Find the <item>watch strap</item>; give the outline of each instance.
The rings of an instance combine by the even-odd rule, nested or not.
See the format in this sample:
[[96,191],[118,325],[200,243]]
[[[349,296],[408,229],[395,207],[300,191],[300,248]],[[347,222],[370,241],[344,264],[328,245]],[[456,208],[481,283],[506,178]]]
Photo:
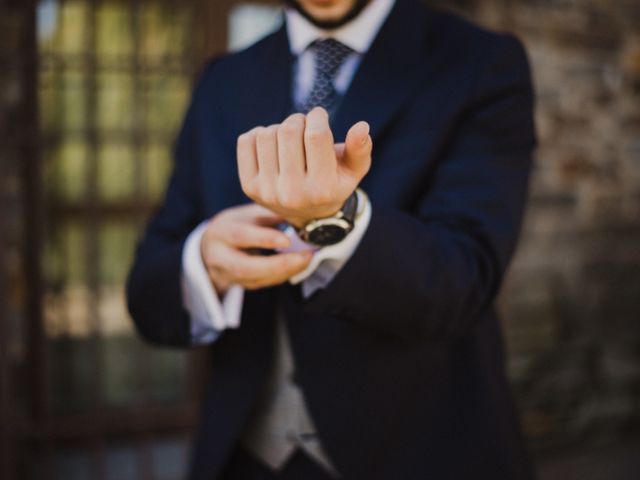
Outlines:
[[354,224],[357,212],[358,206],[358,194],[355,190],[347,199],[343,205],[340,211],[342,212],[342,217],[346,220],[352,225]]
[[[317,245],[324,246],[331,244],[336,243],[346,236],[354,227],[358,209],[358,194],[355,190],[347,199],[339,211],[331,217],[316,219],[310,221],[297,231],[299,237],[309,243],[313,243]],[[321,230],[326,234],[329,225],[334,229],[338,229],[342,231],[335,240],[325,243],[322,241],[314,240],[314,233]]]

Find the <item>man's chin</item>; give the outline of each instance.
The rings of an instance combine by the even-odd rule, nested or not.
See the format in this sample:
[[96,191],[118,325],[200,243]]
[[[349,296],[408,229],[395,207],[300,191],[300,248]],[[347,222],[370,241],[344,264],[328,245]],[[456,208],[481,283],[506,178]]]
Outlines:
[[371,0],[356,0],[352,8],[342,16],[335,18],[320,18],[314,15],[303,7],[298,0],[284,0],[284,3],[296,10],[311,23],[321,29],[330,30],[338,28],[348,23],[360,14],[370,1]]

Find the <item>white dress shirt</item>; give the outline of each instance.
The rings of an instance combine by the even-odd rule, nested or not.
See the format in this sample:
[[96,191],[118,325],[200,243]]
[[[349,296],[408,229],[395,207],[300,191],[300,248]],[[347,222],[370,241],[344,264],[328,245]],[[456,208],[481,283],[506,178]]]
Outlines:
[[[310,23],[294,9],[285,9],[286,25],[291,51],[295,58],[292,99],[296,105],[302,103],[312,89],[314,78],[314,52],[308,48],[316,39],[333,38],[350,47],[353,51],[342,64],[334,80],[334,86],[339,94],[345,94],[361,61],[393,7],[395,0],[373,0],[358,16],[346,25],[334,30],[322,30]],[[200,243],[207,222],[203,222],[187,237],[182,257],[182,289],[184,306],[190,315],[192,342],[196,344],[212,343],[224,329],[240,327],[244,289],[239,285],[232,285],[221,302],[210,280],[200,253]],[[288,251],[309,249],[316,250],[309,266],[302,272],[289,280],[293,285],[302,282],[302,292],[305,297],[329,284],[356,249],[369,224],[371,213],[371,206],[366,196],[360,196],[358,213],[354,228],[341,243],[321,248],[317,248],[302,241],[291,227],[285,232],[293,241]]]

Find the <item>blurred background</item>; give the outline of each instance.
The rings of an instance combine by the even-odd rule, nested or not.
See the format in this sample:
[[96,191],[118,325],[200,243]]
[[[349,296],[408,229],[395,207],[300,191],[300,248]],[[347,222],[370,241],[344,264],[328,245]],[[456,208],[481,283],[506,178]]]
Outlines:
[[[123,303],[123,284],[137,238],[163,192],[172,161],[171,150],[197,75],[206,59],[229,49],[239,49],[277,27],[281,20],[278,1],[187,0],[0,0],[0,479],[178,480],[183,476],[207,354],[153,349],[135,337]],[[628,480],[640,478],[640,0],[451,0],[437,2],[489,27],[516,33],[528,47],[538,99],[537,120],[541,140],[522,240],[500,300],[509,352],[509,372],[519,404],[529,446],[543,480]]]

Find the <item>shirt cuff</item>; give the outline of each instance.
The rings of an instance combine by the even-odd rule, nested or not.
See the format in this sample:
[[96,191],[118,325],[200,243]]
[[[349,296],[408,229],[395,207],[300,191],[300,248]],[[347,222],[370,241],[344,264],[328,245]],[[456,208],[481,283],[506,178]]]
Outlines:
[[371,205],[367,196],[361,192],[357,191],[359,207],[353,230],[339,243],[321,248],[304,242],[297,234],[294,228],[289,226],[285,232],[292,239],[292,245],[285,251],[315,250],[314,255],[308,267],[303,271],[289,279],[290,284],[302,283],[303,295],[308,296],[317,289],[326,287],[353,254],[357,248],[368,227],[371,217]]
[[192,341],[197,344],[213,342],[225,328],[239,328],[244,293],[244,289],[238,285],[232,285],[221,302],[209,277],[200,252],[200,243],[206,227],[206,222],[203,222],[188,236],[182,254],[182,273],[181,277],[183,305],[190,315]]

